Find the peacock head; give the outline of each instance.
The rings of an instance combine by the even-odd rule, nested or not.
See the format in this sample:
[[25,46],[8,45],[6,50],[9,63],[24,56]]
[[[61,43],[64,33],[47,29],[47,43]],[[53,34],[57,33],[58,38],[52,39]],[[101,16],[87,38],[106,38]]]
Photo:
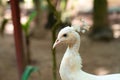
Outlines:
[[78,40],[80,40],[80,36],[79,33],[82,32],[83,33],[89,29],[89,26],[87,25],[86,24],[82,19],[83,24],[80,28],[80,26],[75,26],[75,25],[71,27],[69,26],[66,27],[60,30],[60,32],[59,32],[56,40],[53,46],[53,48],[57,47],[55,46],[61,43],[66,43],[68,45],[72,45]]
[[77,39],[81,38],[80,37],[79,34],[77,30],[75,30],[75,28],[68,26],[62,29],[61,30],[58,34],[57,38],[53,46],[53,48],[57,47],[55,46],[62,43],[66,43],[67,45],[71,45],[75,43]]

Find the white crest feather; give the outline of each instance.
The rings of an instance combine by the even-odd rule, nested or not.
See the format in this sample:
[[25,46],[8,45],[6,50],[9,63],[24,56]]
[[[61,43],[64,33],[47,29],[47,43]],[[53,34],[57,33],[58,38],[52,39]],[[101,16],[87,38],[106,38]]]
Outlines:
[[88,26],[88,24],[82,19],[80,20],[82,23],[81,27],[80,25],[72,25],[72,26],[75,31],[84,33],[89,30],[90,26]]
[[76,32],[80,32],[80,26],[76,25],[70,27],[74,27],[73,28]]
[[81,18],[81,22],[84,24],[81,26],[81,32],[84,33],[89,30],[90,26],[82,19],[84,18]]

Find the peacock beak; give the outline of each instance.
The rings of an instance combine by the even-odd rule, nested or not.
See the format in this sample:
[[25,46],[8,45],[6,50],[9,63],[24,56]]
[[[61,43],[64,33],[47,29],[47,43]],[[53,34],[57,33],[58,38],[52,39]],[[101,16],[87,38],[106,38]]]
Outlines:
[[57,45],[61,42],[58,38],[53,45],[53,50],[56,46]]

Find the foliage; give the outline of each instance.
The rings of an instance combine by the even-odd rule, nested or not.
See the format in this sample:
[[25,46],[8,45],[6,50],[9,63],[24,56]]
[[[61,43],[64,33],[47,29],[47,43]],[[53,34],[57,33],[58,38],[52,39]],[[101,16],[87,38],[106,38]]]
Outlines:
[[0,33],[3,37],[3,35],[5,28],[6,25],[8,21],[8,19],[4,18],[5,13],[5,9],[7,5],[5,4],[7,4],[5,0],[0,0],[0,24],[1,22],[0,29]]
[[26,58],[26,64],[30,64],[31,63],[30,56],[31,58],[30,51],[30,39],[28,29],[29,31],[30,25],[32,21],[36,16],[36,12],[35,11],[31,13],[30,16],[25,24],[22,24],[22,29],[23,29],[25,33],[25,37],[26,49],[26,56],[25,54]]
[[36,67],[31,66],[27,66],[22,76],[22,79],[20,80],[28,80],[31,74],[31,73],[39,71],[38,70],[38,68]]
[[60,8],[63,12],[65,10],[66,6],[67,0],[61,0],[60,4]]
[[[60,18],[61,20],[61,16],[60,12],[57,11],[55,7],[56,6],[53,6],[51,2],[49,1],[51,0],[47,0],[48,4],[49,7],[51,12],[53,12],[54,16],[55,16],[57,21],[56,20],[56,24],[55,22],[54,25],[52,27],[52,44],[51,48],[52,48],[53,45],[55,41],[56,37],[56,30],[57,30],[59,26],[58,26],[61,22]],[[52,57],[53,61],[52,59],[53,63],[53,80],[57,80],[57,72],[56,74],[57,70],[57,66],[56,55],[56,50],[55,49],[51,49],[52,50],[52,54],[53,58]]]
[[5,28],[6,25],[8,21],[8,19],[4,18],[0,26],[0,32],[2,36],[3,36],[3,35]]
[[31,13],[30,16],[25,24],[22,24],[22,28],[24,31],[27,36],[28,34],[28,30],[30,26],[30,24],[35,17],[36,16],[36,12],[35,11]]
[[47,10],[48,9],[48,5],[46,1],[47,0],[40,0],[40,6],[42,10]]

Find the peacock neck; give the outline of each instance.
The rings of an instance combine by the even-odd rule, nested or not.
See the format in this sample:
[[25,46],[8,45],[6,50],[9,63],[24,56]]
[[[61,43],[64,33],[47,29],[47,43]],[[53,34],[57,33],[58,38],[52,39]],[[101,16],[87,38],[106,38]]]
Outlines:
[[75,42],[68,45],[68,49],[73,50],[71,51],[79,52],[80,42],[80,38],[78,38],[78,40],[77,38]]
[[75,44],[71,45],[68,45],[68,47],[61,62],[60,69],[60,75],[62,79],[63,80],[72,80],[70,79],[69,79],[69,75],[74,73],[75,72],[81,71],[82,65],[82,60],[80,56],[78,50],[79,52],[80,43],[80,39],[79,39],[77,40],[76,40]]
[[[69,61],[71,62],[72,59],[73,63],[70,63],[71,64],[75,66],[76,66],[76,70],[80,70],[82,67],[82,61],[81,57],[79,53],[80,42],[80,38],[79,37],[73,45],[68,45],[67,52],[66,50],[67,58],[71,60]],[[70,67],[70,66],[69,65],[69,67]],[[69,57],[69,58],[68,58],[68,57]]]

